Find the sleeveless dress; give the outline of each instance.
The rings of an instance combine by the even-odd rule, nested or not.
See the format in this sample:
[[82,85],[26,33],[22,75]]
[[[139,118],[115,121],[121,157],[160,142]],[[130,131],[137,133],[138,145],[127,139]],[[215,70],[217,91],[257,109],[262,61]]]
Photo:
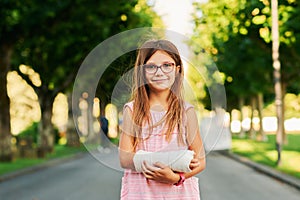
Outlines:
[[[120,200],[161,200],[165,199],[172,200],[200,200],[199,186],[197,177],[193,177],[186,179],[184,183],[178,186],[161,183],[151,180],[147,180],[142,173],[137,172],[129,169],[125,169],[124,174],[122,178],[122,182]],[[175,130],[172,135],[170,142],[166,141],[165,137],[162,133],[164,132],[164,122],[161,125],[154,127],[149,137],[147,134],[146,128],[143,128],[142,132],[142,136],[148,139],[142,140],[137,147],[137,150],[143,150],[152,152],[161,151],[166,151],[183,150],[188,148],[187,145],[178,145],[177,140],[177,131]],[[155,124],[162,119],[166,112],[149,111],[151,112],[152,123]],[[132,111],[133,106],[133,102],[128,102],[130,103],[125,104],[124,109],[127,105]],[[192,105],[185,103],[185,111],[193,106]],[[186,139],[184,136],[184,142]]]

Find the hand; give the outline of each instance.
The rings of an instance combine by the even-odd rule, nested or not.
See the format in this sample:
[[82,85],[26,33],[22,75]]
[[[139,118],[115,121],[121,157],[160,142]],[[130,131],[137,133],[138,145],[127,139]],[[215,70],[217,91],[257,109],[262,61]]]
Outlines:
[[144,176],[148,179],[163,183],[169,184],[173,184],[178,182],[179,178],[179,175],[173,172],[171,168],[159,162],[154,163],[154,165],[152,166],[148,164],[144,161],[142,164],[142,168]]
[[200,166],[200,162],[199,159],[193,158],[195,159],[192,159],[190,163],[189,168],[192,170]]

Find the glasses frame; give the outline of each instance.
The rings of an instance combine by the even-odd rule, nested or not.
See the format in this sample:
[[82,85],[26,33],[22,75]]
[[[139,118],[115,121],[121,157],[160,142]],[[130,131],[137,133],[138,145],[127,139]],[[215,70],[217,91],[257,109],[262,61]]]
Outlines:
[[[170,62],[166,62],[168,63],[164,63],[160,65],[152,64],[144,64],[143,67],[146,73],[150,74],[154,74],[157,73],[158,69],[160,68],[162,72],[166,74],[170,73],[174,70],[175,64],[176,63]],[[147,71],[146,65],[147,66],[154,66],[156,68],[155,71],[151,72]],[[172,69],[169,71],[165,71],[163,67],[164,65],[168,65],[170,64]]]

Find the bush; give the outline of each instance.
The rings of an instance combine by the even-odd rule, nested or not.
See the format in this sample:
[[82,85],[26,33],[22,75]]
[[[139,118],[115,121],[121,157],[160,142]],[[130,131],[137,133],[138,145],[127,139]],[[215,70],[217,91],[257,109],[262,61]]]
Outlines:
[[35,144],[37,144],[38,136],[39,132],[38,131],[38,124],[39,124],[38,122],[34,122],[34,123],[23,131],[19,133],[16,137],[17,139],[17,143],[18,143],[22,140],[30,140]]
[[[32,141],[32,143],[36,145],[38,140],[39,132],[38,128],[39,124],[39,122],[33,122],[32,125],[27,128],[23,131],[19,133],[16,137],[17,141],[17,145],[21,140],[28,140]],[[58,142],[61,137],[57,128],[54,128],[54,134],[55,144],[58,144]]]

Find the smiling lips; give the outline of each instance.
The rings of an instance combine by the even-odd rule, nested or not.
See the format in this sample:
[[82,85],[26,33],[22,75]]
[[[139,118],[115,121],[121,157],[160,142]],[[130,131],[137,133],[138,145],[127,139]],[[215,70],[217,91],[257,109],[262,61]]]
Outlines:
[[169,80],[166,78],[164,79],[152,79],[153,82],[161,82]]

